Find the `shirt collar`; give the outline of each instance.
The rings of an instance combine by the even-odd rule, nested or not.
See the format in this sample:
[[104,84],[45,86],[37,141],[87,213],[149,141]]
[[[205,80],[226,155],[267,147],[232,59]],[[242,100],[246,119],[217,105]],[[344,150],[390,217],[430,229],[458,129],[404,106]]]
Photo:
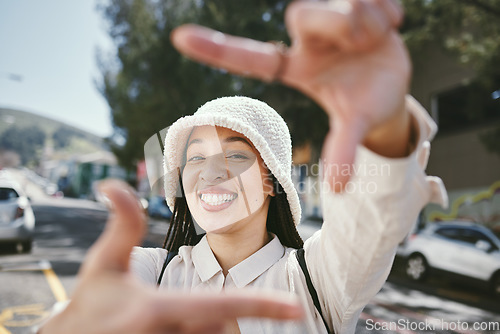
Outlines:
[[241,288],[249,284],[282,258],[285,253],[285,249],[276,235],[272,234],[273,239],[256,252],[229,270],[229,274],[233,280],[237,288]]
[[193,247],[192,253],[192,257],[193,263],[198,274],[201,280],[205,282],[212,278],[213,276],[222,271],[222,269],[219,264],[214,255],[208,243],[206,235]]
[[[283,257],[285,253],[285,248],[281,243],[276,235],[271,234],[272,240],[256,252],[229,270],[229,274],[234,282],[236,287],[241,288],[247,285],[258,277]],[[193,247],[192,254],[193,263],[200,278],[205,283],[222,270],[209,245],[205,234],[198,244]]]

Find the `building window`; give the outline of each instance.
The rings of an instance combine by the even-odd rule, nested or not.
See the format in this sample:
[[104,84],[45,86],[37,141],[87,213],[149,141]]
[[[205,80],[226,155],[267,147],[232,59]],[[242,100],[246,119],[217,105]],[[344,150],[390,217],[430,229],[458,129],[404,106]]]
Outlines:
[[440,93],[435,97],[433,108],[433,116],[437,117],[438,122],[441,134],[461,130],[472,128],[477,126],[490,124],[500,122],[500,99],[495,99],[493,93],[496,90],[477,83],[466,84]]

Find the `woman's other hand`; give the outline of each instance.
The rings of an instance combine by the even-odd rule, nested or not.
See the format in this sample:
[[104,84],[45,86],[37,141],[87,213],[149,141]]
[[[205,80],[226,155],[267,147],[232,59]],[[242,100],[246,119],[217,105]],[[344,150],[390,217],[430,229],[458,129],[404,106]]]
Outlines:
[[302,316],[302,308],[285,296],[276,298],[252,293],[202,294],[190,295],[185,293],[160,291],[154,288],[144,286],[131,275],[128,270],[130,253],[133,247],[142,241],[145,231],[145,219],[142,208],[132,191],[126,184],[120,181],[106,181],[101,184],[100,190],[110,201],[112,212],[104,232],[89,252],[79,274],[79,281],[70,303],[63,311],[47,321],[38,333],[60,334],[127,333],[220,333],[228,321],[240,317],[264,317],[280,319],[296,319]]

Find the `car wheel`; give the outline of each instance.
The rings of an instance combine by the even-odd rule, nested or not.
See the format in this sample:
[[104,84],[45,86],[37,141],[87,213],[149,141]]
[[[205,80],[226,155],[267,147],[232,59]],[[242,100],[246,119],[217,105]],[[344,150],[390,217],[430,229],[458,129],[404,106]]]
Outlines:
[[16,249],[18,253],[30,253],[32,249],[32,240],[26,240],[28,241],[24,241],[16,243]]
[[32,249],[32,243],[33,241],[31,240],[29,240],[22,243],[23,251],[23,252],[28,253],[30,253]]
[[412,254],[408,259],[406,265],[406,273],[409,278],[415,281],[420,281],[424,280],[428,272],[429,268],[427,262],[424,257],[420,254]]

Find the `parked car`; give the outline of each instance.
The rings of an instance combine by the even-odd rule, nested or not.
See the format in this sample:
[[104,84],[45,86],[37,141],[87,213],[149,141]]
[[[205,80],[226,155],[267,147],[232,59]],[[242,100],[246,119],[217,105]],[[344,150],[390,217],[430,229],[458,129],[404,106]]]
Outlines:
[[11,243],[16,244],[18,251],[31,252],[35,223],[35,218],[28,198],[19,186],[11,180],[6,178],[0,178],[0,243]]
[[172,213],[169,208],[164,197],[162,196],[153,196],[149,199],[147,208],[148,214],[151,217],[155,217],[159,218],[170,219],[172,215]]
[[57,193],[59,189],[58,190],[58,185],[43,177],[39,175],[33,171],[26,168],[24,169],[23,169],[25,177],[35,184],[41,189],[45,192],[44,193],[50,196],[56,196]]
[[408,277],[413,280],[423,280],[432,272],[438,272],[456,275],[488,284],[494,293],[500,296],[500,239],[486,227],[474,223],[464,222],[432,223],[416,234],[410,235],[397,253],[406,259],[405,269]]

